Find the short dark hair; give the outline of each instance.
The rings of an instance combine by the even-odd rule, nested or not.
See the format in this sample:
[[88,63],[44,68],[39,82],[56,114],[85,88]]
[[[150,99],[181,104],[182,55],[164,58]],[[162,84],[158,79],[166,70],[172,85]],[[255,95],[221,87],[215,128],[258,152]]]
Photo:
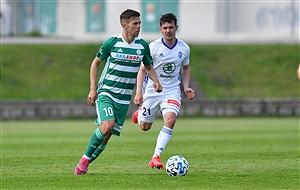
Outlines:
[[160,19],[160,26],[162,26],[162,24],[166,23],[164,22],[172,23],[173,20],[176,27],[177,25],[177,20],[176,16],[172,13],[168,13],[163,15],[162,15]]
[[130,9],[126,9],[128,10],[123,11],[120,16],[120,21],[121,23],[123,19],[126,19],[127,20],[133,17],[140,17],[140,13],[137,11]]

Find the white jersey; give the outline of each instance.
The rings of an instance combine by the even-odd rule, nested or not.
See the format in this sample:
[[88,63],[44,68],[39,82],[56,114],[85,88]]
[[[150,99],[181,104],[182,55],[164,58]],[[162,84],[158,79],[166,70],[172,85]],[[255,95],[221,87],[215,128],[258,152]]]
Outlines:
[[[150,50],[153,61],[153,67],[157,74],[159,80],[163,88],[162,94],[169,93],[174,93],[174,89],[179,97],[180,95],[180,88],[181,78],[180,74],[181,66],[189,64],[190,50],[189,46],[183,41],[179,39],[176,39],[176,44],[172,47],[167,46],[163,41],[163,37],[150,43]],[[146,77],[145,80],[146,89],[144,89],[145,96],[157,94],[154,89],[152,80]]]

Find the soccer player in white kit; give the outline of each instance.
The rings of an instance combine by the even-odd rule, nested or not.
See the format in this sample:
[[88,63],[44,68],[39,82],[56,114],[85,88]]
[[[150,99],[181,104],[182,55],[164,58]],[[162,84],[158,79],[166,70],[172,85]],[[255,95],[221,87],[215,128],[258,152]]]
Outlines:
[[171,13],[166,14],[161,16],[160,21],[160,30],[163,36],[163,37],[151,42],[149,46],[152,58],[153,58],[153,67],[164,90],[160,93],[156,93],[153,87],[153,82],[146,74],[144,67],[141,65],[137,78],[136,93],[134,100],[135,105],[140,106],[138,110],[132,115],[132,121],[135,123],[139,123],[140,127],[144,132],[150,129],[158,110],[162,113],[164,124],[158,136],[153,156],[148,165],[149,167],[154,168],[161,169],[165,166],[160,161],[160,156],[165,148],[171,137],[174,126],[176,121],[176,117],[179,113],[181,104],[181,95],[180,84],[183,83],[184,92],[189,100],[193,99],[195,95],[194,90],[189,85],[191,73],[189,64],[190,50],[189,46],[184,41],[177,39],[175,34],[178,29],[177,20],[175,15]]

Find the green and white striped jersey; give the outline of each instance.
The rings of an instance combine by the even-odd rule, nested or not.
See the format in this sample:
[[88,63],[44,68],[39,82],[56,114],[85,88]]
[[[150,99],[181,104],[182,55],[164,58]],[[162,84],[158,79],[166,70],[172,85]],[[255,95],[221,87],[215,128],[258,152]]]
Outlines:
[[129,45],[123,38],[121,33],[108,39],[103,43],[96,55],[98,57],[102,60],[106,60],[103,70],[98,83],[98,95],[104,95],[109,97],[116,102],[122,104],[130,105],[131,98],[136,81],[137,74],[142,61],[144,65],[148,65],[152,64],[152,60],[148,44],[144,39],[137,38]]

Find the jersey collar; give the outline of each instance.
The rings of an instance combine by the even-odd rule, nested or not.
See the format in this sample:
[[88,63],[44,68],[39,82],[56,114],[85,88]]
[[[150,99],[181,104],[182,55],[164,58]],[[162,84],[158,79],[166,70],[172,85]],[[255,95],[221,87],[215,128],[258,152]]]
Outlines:
[[177,44],[178,40],[177,37],[175,43],[172,47],[170,47],[166,44],[165,43],[162,37],[161,39],[162,43],[169,49],[173,49]]

